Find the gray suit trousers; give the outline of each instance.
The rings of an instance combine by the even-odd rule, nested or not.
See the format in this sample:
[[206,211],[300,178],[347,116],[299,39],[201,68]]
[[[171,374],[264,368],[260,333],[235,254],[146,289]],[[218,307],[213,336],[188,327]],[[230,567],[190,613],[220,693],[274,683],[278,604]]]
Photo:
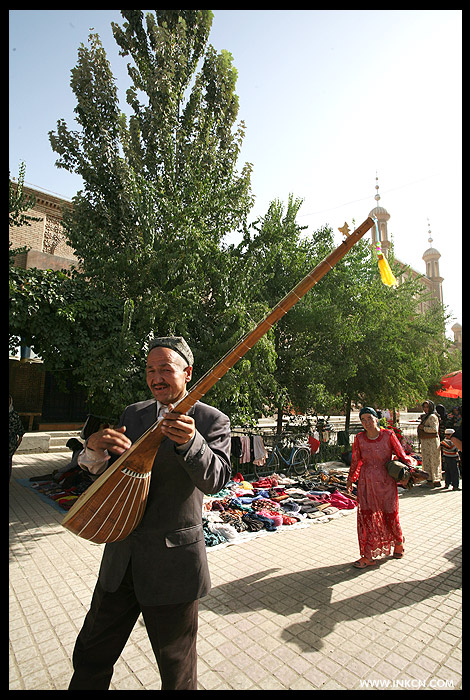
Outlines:
[[68,690],[108,690],[114,665],[119,657],[141,612],[142,613],[162,681],[161,690],[197,690],[197,660],[196,643],[198,624],[198,601],[158,606],[140,606],[135,596],[130,563],[119,589],[112,593],[105,591],[98,582],[95,589],[90,609],[76,642],[73,657],[74,672]]

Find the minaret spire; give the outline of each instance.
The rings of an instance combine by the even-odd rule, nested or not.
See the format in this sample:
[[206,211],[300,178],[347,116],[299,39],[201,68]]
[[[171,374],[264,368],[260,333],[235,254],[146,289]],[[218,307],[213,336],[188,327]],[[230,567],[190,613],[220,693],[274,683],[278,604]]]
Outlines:
[[388,237],[387,223],[390,218],[390,214],[379,203],[381,198],[379,192],[378,175],[376,170],[376,186],[375,184],[376,193],[374,197],[376,204],[375,208],[370,212],[369,216],[377,219],[377,226],[371,229],[372,246],[379,244],[381,246],[383,254],[387,257],[389,252],[390,244]]
[[378,179],[377,170],[376,172],[376,184],[375,188],[377,191],[375,197],[374,197],[377,202],[379,202],[380,198],[379,189]]
[[428,233],[429,237],[428,240],[430,247],[424,252],[423,256],[426,266],[426,276],[429,280],[431,284],[431,290],[434,297],[436,299],[441,303],[443,303],[442,285],[443,279],[440,275],[439,266],[440,253],[432,246],[433,240],[429,218],[427,219],[428,225]]
[[432,248],[432,244],[433,240],[432,235],[429,218],[427,218],[428,226],[428,232],[429,236],[428,241],[431,245]]

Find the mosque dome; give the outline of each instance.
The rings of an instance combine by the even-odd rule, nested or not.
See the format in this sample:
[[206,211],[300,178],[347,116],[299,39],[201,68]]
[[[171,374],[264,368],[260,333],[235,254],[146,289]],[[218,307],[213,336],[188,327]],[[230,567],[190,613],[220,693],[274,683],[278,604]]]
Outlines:
[[384,207],[378,206],[371,210],[369,214],[370,217],[376,217],[377,219],[386,220],[388,221],[390,219],[390,215]]
[[[429,236],[428,241],[431,245],[423,254],[422,259],[425,261],[433,259],[436,260],[442,256],[439,251],[432,246],[433,240],[432,235],[430,227],[428,231]],[[429,227],[429,220],[428,225]]]
[[441,255],[438,250],[433,247],[429,247],[423,254],[423,260],[427,261],[425,260],[432,258],[436,258],[436,259],[441,257]]

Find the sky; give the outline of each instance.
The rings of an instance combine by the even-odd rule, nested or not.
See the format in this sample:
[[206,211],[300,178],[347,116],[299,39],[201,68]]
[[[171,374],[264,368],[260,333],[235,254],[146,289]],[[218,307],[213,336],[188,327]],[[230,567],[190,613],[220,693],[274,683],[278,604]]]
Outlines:
[[[390,214],[388,226],[397,258],[424,274],[423,252],[431,245],[441,253],[440,264],[444,302],[451,317],[447,332],[456,321],[462,324],[462,50],[462,10],[215,10],[209,41],[217,51],[229,50],[238,73],[239,119],[245,121],[246,133],[238,164],[253,163],[252,190],[256,199],[249,221],[264,215],[274,198],[286,203],[290,194],[303,200],[297,221],[310,233],[327,224],[333,228],[338,245],[342,239],[337,227],[359,225],[377,204],[374,198],[379,184],[380,203]],[[26,184],[70,200],[81,186],[80,177],[55,167],[56,156],[50,147],[48,134],[62,117],[73,128],[75,97],[70,87],[70,72],[77,62],[79,45],[86,42],[91,29],[99,34],[116,80],[123,109],[128,85],[127,58],[120,57],[111,29],[111,21],[122,23],[120,10],[10,10],[9,56],[10,174],[17,177],[20,161],[26,164]]]

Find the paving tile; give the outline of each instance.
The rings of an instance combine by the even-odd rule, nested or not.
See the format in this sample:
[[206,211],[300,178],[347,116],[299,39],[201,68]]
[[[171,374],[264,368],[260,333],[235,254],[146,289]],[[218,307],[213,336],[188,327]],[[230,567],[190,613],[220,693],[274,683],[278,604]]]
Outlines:
[[[213,585],[211,593],[200,603],[198,682],[200,690],[346,690],[373,689],[371,682],[387,683],[389,689],[461,689],[462,658],[461,575],[461,492],[449,493],[418,488],[400,495],[400,519],[406,538],[406,554],[402,560],[385,559],[375,570],[357,571],[350,564],[358,557],[355,513],[301,529],[285,529],[232,546],[207,550]],[[50,472],[70,459],[66,453],[15,456],[10,492],[10,690],[66,690],[72,671],[71,656],[75,640],[89,606],[99,567],[102,548],[72,535],[61,527],[62,514],[13,480]],[[138,622],[115,668],[110,690],[157,690],[160,686],[159,674],[144,627]]]

